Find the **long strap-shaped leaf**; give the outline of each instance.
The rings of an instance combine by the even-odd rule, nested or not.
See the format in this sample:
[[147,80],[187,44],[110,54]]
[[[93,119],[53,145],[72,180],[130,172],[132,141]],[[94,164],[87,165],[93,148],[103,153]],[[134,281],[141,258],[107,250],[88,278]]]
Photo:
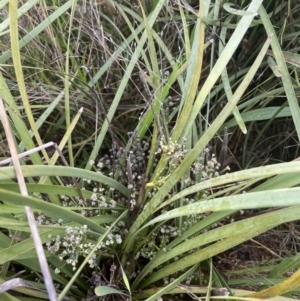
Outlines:
[[[216,82],[237,48],[249,27],[252,21],[257,14],[257,12],[263,1],[261,0],[253,0],[244,14],[223,51],[215,65],[211,71],[200,92],[199,93],[192,110],[187,121],[186,125],[181,137],[185,137],[190,130],[208,94]],[[268,34],[271,32],[269,30]],[[243,95],[241,93],[240,97]]]
[[194,252],[169,265],[163,267],[150,275],[148,279],[144,280],[144,277],[138,277],[142,283],[135,282],[132,289],[146,287],[158,280],[191,266],[198,262],[202,261],[231,248],[280,224],[299,219],[300,208],[299,206],[296,206],[264,214],[263,216],[258,216],[250,218],[225,226],[228,231],[225,239],[223,231],[224,227],[207,232],[199,236],[189,240],[174,248],[166,252],[162,252],[150,262],[152,266],[147,267],[147,273],[150,273],[157,266],[169,259],[174,258],[189,249],[190,250],[194,249],[202,245],[213,241],[217,241],[216,243],[212,244],[205,248],[196,249]]
[[285,294],[292,291],[300,286],[300,269],[298,269],[294,274],[282,282],[276,285],[269,288],[250,295],[249,294],[249,298],[257,298],[264,299],[273,297]]
[[267,32],[273,34],[273,38],[271,44],[272,48],[277,64],[282,75],[281,79],[283,84],[290,108],[298,137],[300,140],[300,110],[295,92],[293,86],[289,72],[287,68],[284,55],[282,51],[277,36],[276,38],[276,33],[273,26],[270,21],[269,16],[262,5],[258,11],[260,15],[264,26]]

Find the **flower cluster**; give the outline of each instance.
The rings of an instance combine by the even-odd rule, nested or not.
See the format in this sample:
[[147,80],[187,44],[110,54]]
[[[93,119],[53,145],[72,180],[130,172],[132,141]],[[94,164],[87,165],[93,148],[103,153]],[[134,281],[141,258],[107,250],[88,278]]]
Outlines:
[[[130,148],[119,147],[115,145],[109,150],[110,154],[105,154],[99,161],[97,165],[97,171],[101,173],[105,174],[111,177],[117,177],[119,182],[126,186],[131,183],[128,183],[128,165],[130,162],[130,171],[132,174],[133,181],[132,186],[138,185],[145,169],[149,146],[148,142],[142,141],[138,138],[136,133],[128,133],[131,137],[131,141]],[[130,161],[127,163],[128,159]]]
[[177,141],[173,142],[170,138],[167,144],[165,144],[165,138],[163,135],[160,140],[160,146],[157,151],[156,154],[163,153],[167,155],[169,159],[169,163],[172,168],[176,168],[183,160],[185,157],[187,152],[185,148],[185,145],[180,145]]
[[[77,227],[66,226],[65,235],[62,237],[58,235],[53,238],[49,237],[51,240],[46,243],[48,250],[51,254],[56,254],[59,250],[63,249],[63,251],[58,255],[59,259],[73,266],[74,271],[78,262],[78,255],[84,255],[89,254],[95,245],[91,243],[85,242],[86,238],[86,232],[88,231],[88,227],[84,224],[81,228]],[[95,263],[96,256],[94,253],[89,262],[90,268],[94,267]]]
[[37,225],[47,225],[60,226],[64,220],[60,219],[57,221],[56,221],[53,219],[46,217],[43,213],[39,212],[36,218],[36,221]]
[[[199,278],[198,273],[193,273],[195,274],[192,274],[185,279],[185,283],[186,285],[190,285],[193,280],[198,280]],[[175,280],[176,278],[175,276],[179,274],[179,272],[176,272],[176,273],[171,276],[173,277],[168,276],[170,277],[164,277],[163,280],[165,285],[167,285]]]
[[113,195],[114,200],[119,204],[128,206],[130,210],[134,210],[139,194],[140,188],[143,182],[146,166],[146,162],[148,154],[149,144],[146,142],[139,139],[136,133],[129,133],[131,144],[130,142],[130,147],[126,148],[114,146],[109,152],[111,154],[105,154],[99,161],[96,167],[98,172],[113,177],[130,190],[130,198],[129,200],[125,198],[116,191],[109,191],[107,188],[105,197],[110,197]]
[[[66,226],[65,230],[65,234],[63,236],[57,235],[56,237],[52,238],[50,234],[49,239],[50,239],[46,244],[48,250],[51,254],[55,254],[59,252],[58,257],[61,260],[73,266],[74,271],[78,262],[78,257],[81,256],[85,257],[92,252],[95,247],[95,244],[88,241],[87,236],[88,227],[85,224],[81,227],[76,227]],[[122,238],[120,234],[124,226],[124,222],[120,221],[106,237],[97,248],[98,251],[102,250],[111,245],[118,244],[122,244]],[[91,268],[95,268],[97,254],[94,252],[88,262],[90,267]],[[107,230],[110,226],[106,226]]]
[[[165,224],[159,227],[153,232],[151,234],[142,246],[140,250],[136,254],[135,258],[143,257],[147,259],[152,260],[159,250],[167,251],[166,246],[177,237],[181,236],[187,230],[198,222],[206,216],[199,214],[198,215],[192,214],[184,221],[183,221],[181,226],[177,227]],[[183,257],[183,256],[179,255],[175,260],[175,261]],[[194,249],[189,252],[194,252]]]
[[211,158],[207,158],[209,157],[210,149],[206,148],[203,153],[191,167],[191,170],[194,175],[199,175],[201,179],[198,179],[202,181],[219,176],[218,172],[220,168],[221,164],[217,161],[215,154],[211,154]]

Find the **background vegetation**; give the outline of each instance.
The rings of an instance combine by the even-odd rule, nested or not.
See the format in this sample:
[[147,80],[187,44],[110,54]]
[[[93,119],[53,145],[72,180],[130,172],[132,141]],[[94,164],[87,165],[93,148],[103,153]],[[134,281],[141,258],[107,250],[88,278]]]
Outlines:
[[0,300],[156,300],[162,298],[176,301],[202,298],[270,298],[284,300],[299,297],[299,202],[300,164],[298,160],[300,130],[299,87],[299,1],[246,0],[242,1],[185,1],[143,0],[131,2],[110,0],[98,1],[31,1],[1,0],[0,5],[0,113],[2,122],[0,152],[2,159],[0,173]]

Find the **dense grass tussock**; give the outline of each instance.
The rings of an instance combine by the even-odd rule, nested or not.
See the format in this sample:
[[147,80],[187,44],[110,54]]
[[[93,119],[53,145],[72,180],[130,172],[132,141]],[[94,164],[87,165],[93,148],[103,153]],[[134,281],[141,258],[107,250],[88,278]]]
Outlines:
[[133,2],[106,0],[100,2],[72,1],[20,2],[9,0],[0,5],[0,115],[2,123],[0,151],[1,160],[0,181],[0,300],[153,300],[164,299],[185,300],[215,297],[297,299],[299,295],[299,197],[300,170],[298,145],[300,136],[298,27],[299,7],[297,1],[198,1],[137,1]]

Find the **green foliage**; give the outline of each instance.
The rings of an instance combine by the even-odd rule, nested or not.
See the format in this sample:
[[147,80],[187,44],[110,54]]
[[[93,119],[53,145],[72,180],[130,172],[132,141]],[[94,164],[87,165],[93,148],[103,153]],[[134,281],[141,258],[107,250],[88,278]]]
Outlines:
[[[298,294],[299,270],[289,279],[286,274],[300,267],[296,253],[287,253],[275,263],[262,266],[261,274],[253,274],[254,268],[248,272],[255,280],[244,280],[237,272],[234,279],[226,280],[214,265],[212,258],[274,228],[299,220],[299,204],[300,163],[292,160],[298,156],[298,148],[290,145],[300,140],[299,84],[298,73],[299,64],[297,26],[291,21],[299,19],[296,1],[283,2],[276,8],[272,1],[252,0],[235,6],[227,1],[199,1],[199,6],[189,2],[141,1],[131,2],[104,0],[101,4],[70,1],[65,3],[29,1],[19,8],[16,0],[9,3],[9,20],[5,2],[1,8],[0,31],[6,44],[1,42],[0,96],[4,102],[18,153],[31,150],[30,155],[20,158],[21,170],[4,163],[0,170],[0,283],[5,284],[19,269],[25,272],[19,276],[27,284],[10,288],[22,294],[0,292],[2,300],[45,300],[48,279],[43,279],[29,225],[24,213],[24,206],[32,207],[59,300],[112,300],[119,294],[122,298],[151,301],[170,294],[185,294],[193,297],[229,294],[236,297],[264,297]],[[24,178],[29,196],[21,195],[15,174]],[[3,131],[1,131],[1,158],[9,157]],[[263,279],[268,285],[277,284],[261,292],[254,286]],[[43,148],[43,143],[54,140],[54,150]],[[282,139],[280,124],[284,124],[289,136]],[[233,287],[241,283],[250,288],[246,292]],[[293,148],[289,157],[282,153],[286,146]],[[242,215],[250,209],[256,212],[256,216]],[[272,150],[275,160],[269,158]]]

